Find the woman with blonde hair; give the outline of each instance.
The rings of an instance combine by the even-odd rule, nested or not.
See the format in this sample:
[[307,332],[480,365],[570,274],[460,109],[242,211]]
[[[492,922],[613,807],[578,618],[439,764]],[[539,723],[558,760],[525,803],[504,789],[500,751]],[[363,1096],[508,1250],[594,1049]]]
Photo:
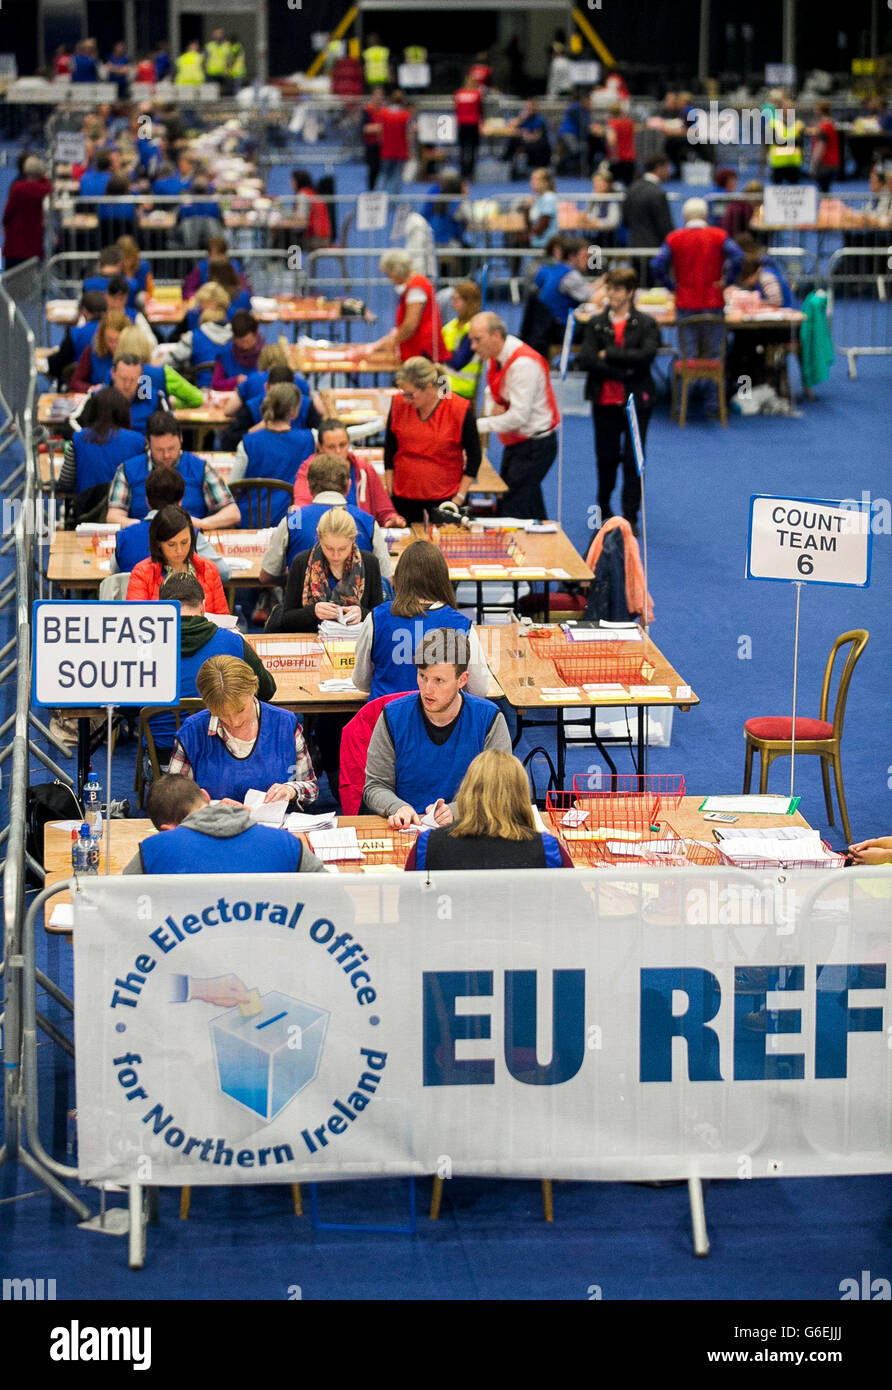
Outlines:
[[114,310],[104,313],[92,341],[84,349],[76,365],[68,388],[71,393],[87,392],[92,386],[103,386],[109,384],[116,354],[121,336],[130,325],[130,321],[123,312]]
[[383,602],[383,593],[379,563],[371,551],[360,550],[356,544],[357,528],[355,520],[343,507],[333,507],[318,520],[318,541],[312,548],[297,554],[290,567],[282,607],[273,611],[267,631],[317,631],[320,621],[338,621],[358,626],[372,609]]
[[470,654],[468,694],[485,698],[489,686],[490,673],[478,639],[469,618],[456,610],[454,593],[446,561],[441,551],[428,540],[418,540],[409,545],[400,556],[393,578],[394,596],[374,609],[363,622],[357,639],[354,683],[361,689],[369,689],[369,698],[418,689],[414,653],[426,632],[438,628],[455,628],[468,633]]
[[127,280],[130,288],[127,307],[131,309],[143,308],[145,301],[154,295],[154,281],[149,263],[142,258],[140,249],[134,237],[125,234],[117,239],[116,244],[123,254],[122,273]]
[[572,861],[561,843],[549,833],[538,831],[532,812],[527,775],[521,763],[510,753],[494,749],[481,752],[471,762],[456,795],[456,814],[452,824],[432,830],[422,829],[405,865],[406,870],[467,869],[481,870],[573,867]]
[[204,389],[210,387],[217,358],[222,349],[228,345],[234,333],[228,320],[229,298],[226,290],[218,284],[209,284],[200,288],[186,317],[186,321],[193,324],[169,350],[169,361],[179,368],[189,367],[195,375],[196,385]]
[[414,357],[403,363],[395,379],[401,393],[392,399],[385,437],[385,484],[393,498],[394,507],[410,523],[423,520],[426,512],[448,500],[463,504],[480,465],[482,453],[472,402],[452,392],[440,366],[422,357]]
[[[272,496],[269,525],[276,527],[288,511],[298,469],[315,451],[315,443],[311,430],[292,427],[300,412],[302,401],[301,394],[293,384],[284,383],[270,386],[263,402],[260,427],[247,433],[239,443],[229,481],[256,478],[276,479],[288,485],[290,493],[276,491]],[[239,503],[242,514],[242,525],[250,525],[249,498],[242,497]]]
[[230,799],[241,803],[249,789],[265,790],[265,802],[290,801],[293,808],[312,802],[317,797],[317,783],[298,719],[293,712],[257,700],[258,679],[251,667],[237,656],[220,655],[209,658],[197,672],[196,687],[207,708],[184,720],[177,733],[168,772],[191,777],[214,799]]

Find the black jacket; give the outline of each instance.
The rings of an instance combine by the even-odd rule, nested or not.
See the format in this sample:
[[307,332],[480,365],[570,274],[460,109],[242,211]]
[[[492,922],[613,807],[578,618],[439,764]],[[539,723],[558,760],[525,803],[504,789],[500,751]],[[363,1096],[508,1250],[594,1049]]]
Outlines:
[[[274,608],[266,625],[266,632],[317,632],[319,624],[314,605],[303,605],[303,590],[307,567],[311,550],[298,553],[289,569],[283,604]],[[359,550],[363,562],[365,582],[360,606],[363,619],[384,600],[380,569],[377,558],[370,552]]]
[[629,186],[623,204],[623,222],[626,227],[629,247],[660,247],[668,234],[673,230],[673,222],[668,200],[662,186],[643,176]]
[[[604,380],[617,380],[623,382],[626,398],[633,392],[641,408],[651,406],[654,392],[654,384],[650,368],[661,344],[660,330],[656,320],[632,307],[626,325],[622,348],[615,345],[613,328],[608,309],[590,319],[584,328],[582,346],[577,358],[577,366],[588,373],[585,398],[596,402]],[[601,350],[605,350],[605,358],[598,357]]]

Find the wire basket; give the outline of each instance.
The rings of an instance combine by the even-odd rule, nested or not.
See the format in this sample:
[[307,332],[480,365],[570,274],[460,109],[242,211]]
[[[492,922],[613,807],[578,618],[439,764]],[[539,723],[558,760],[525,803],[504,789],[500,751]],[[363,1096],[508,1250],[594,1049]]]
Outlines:
[[396,871],[404,870],[409,854],[415,843],[415,836],[404,835],[390,839],[384,847],[380,848],[363,850],[363,866],[386,866],[391,867]]
[[846,860],[843,854],[832,851],[826,842],[821,842],[825,851],[825,856],[811,860],[795,860],[786,861],[782,859],[761,857],[755,854],[746,857],[732,856],[718,847],[720,863],[728,867],[756,871],[774,871],[780,869],[786,871],[824,869],[838,869],[844,867]]
[[[558,676],[565,685],[575,687],[586,685],[619,684],[624,686],[646,684],[653,674],[653,667],[640,656],[619,650],[603,651],[602,647],[615,645],[608,643],[598,643],[596,652],[579,653],[578,643],[573,651],[554,651],[547,654],[553,662]],[[617,648],[629,644],[616,644]]]
[[657,799],[649,793],[619,795],[608,792],[572,791],[549,791],[546,796],[546,812],[553,826],[568,840],[604,840],[611,838],[633,842],[649,838],[659,808]]
[[572,790],[578,796],[596,793],[614,796],[649,795],[657,799],[657,810],[670,806],[677,810],[686,794],[684,774],[647,773],[643,774],[631,773],[602,774],[598,769],[592,773],[574,775]]
[[488,530],[476,533],[460,528],[434,528],[433,534],[435,542],[448,562],[459,563],[487,563],[509,565],[512,561],[519,564],[522,557],[513,534],[503,530]]

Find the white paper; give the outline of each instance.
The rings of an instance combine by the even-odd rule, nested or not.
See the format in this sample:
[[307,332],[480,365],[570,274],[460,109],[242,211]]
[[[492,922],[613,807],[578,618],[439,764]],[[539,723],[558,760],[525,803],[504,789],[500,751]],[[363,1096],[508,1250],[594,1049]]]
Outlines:
[[254,567],[255,561],[246,557],[225,555],[224,551],[224,556],[231,572],[236,573],[250,570]]
[[581,628],[567,625],[563,628],[569,639],[574,642],[601,642],[606,641],[617,642],[640,641],[644,639],[640,629],[618,629],[606,630],[602,628]]
[[74,924],[73,911],[73,904],[69,903],[57,903],[53,910],[48,923],[49,927],[60,928],[72,928]]
[[529,534],[556,534],[559,530],[558,523],[546,522],[544,523],[528,523],[525,529]]
[[336,828],[337,822],[337,815],[334,811],[315,815],[298,812],[291,812],[286,816],[284,824],[286,829],[293,833],[332,829]]
[[113,535],[122,529],[119,524],[93,522],[95,523],[81,523],[76,526],[75,531],[76,535],[87,537],[97,535]]
[[323,692],[334,693],[358,693],[358,689],[351,678],[332,678],[319,683],[319,690]]
[[631,696],[638,698],[648,698],[669,699],[673,698],[672,692],[668,686],[646,685],[632,685],[629,687]]
[[285,799],[268,803],[264,802],[265,793],[257,789],[250,789],[245,793],[244,806],[250,810],[252,819],[258,823],[279,826],[283,824],[290,803]]
[[223,629],[232,630],[237,629],[238,620],[235,614],[228,613],[222,614],[205,612],[205,616],[218,627]]
[[326,619],[319,624],[319,636],[324,641],[348,641],[355,642],[358,636],[360,624],[347,624],[333,620]]
[[569,579],[570,577],[569,572],[562,568],[551,568],[547,571],[550,577],[560,579]]
[[324,863],[362,860],[364,856],[358,844],[356,827],[350,827],[311,832],[308,836],[312,850]]

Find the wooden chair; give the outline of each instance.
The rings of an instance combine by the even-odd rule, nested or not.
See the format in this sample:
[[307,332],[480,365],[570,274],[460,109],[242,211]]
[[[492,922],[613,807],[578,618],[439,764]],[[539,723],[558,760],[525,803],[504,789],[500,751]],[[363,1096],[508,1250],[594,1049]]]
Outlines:
[[251,528],[260,528],[272,526],[272,501],[274,493],[283,491],[291,502],[294,487],[278,479],[264,478],[249,478],[229,482],[229,491],[237,503],[244,496],[248,501],[248,519],[244,524]]
[[[828,769],[832,763],[844,834],[848,844],[852,839],[842,780],[841,761],[841,743],[847,696],[854,668],[870,639],[867,630],[851,630],[840,635],[833,644],[825,669],[821,691],[819,719],[796,717],[795,754],[820,756],[823,786],[829,824],[835,825]],[[773,759],[792,754],[792,720],[790,716],[752,718],[744,724],[746,755],[743,792],[748,793],[751,785],[753,754],[757,750],[760,755],[760,794],[767,792],[768,772]],[[827,720],[830,688],[837,655],[845,645],[849,647],[840,675],[832,723]]]
[[[725,389],[725,361],[727,342],[727,326],[721,314],[699,314],[677,321],[679,355],[673,363],[671,416],[678,418],[679,426],[683,428],[686,424],[689,387],[693,381],[714,381],[717,387],[719,415],[722,426],[727,426],[727,411]],[[714,331],[718,344],[717,356],[697,357],[698,346],[704,330]],[[680,412],[678,406],[678,389],[680,389]]]
[[[553,1191],[552,1179],[542,1179],[541,1184],[543,1203],[543,1217],[546,1222],[553,1222],[554,1218]],[[429,1220],[438,1220],[440,1210],[444,1179],[436,1176],[433,1180],[431,1203],[429,1214]]]
[[181,720],[204,708],[204,702],[199,698],[184,698],[177,707],[161,706],[147,706],[142,708],[139,719],[134,790],[137,794],[137,807],[143,810],[146,780],[144,772],[143,757],[143,745],[152,770],[153,781],[159,779],[163,774],[149,720],[163,714],[173,714],[176,730],[180,727]]

